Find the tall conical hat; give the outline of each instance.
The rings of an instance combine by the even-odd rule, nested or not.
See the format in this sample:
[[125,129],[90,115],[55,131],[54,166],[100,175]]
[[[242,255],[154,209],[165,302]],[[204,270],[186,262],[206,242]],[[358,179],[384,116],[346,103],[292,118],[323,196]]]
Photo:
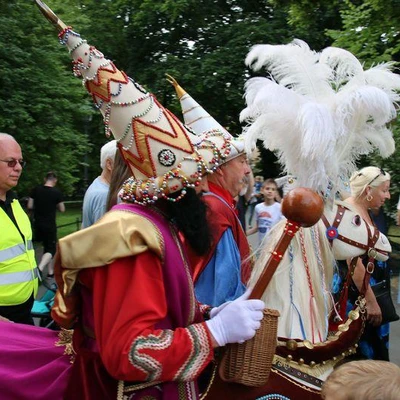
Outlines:
[[[83,84],[92,97],[94,104],[103,113],[106,135],[113,135],[125,160],[130,168],[133,176],[124,186],[122,196],[123,200],[145,204],[153,202],[162,197],[175,201],[186,193],[185,188],[198,185],[203,175],[214,171],[231,152],[232,147],[230,143],[231,137],[222,130],[212,130],[198,137],[190,131],[167,109],[162,106],[154,96],[120,70],[99,51],[84,40],[71,27],[67,26],[40,0],[35,0],[42,12],[58,29],[60,42],[66,45],[73,60],[73,71],[75,76],[83,78]],[[179,197],[168,195],[181,190]]]
[[232,147],[230,154],[223,160],[226,162],[244,152],[244,143],[241,139],[236,139],[221,125],[191,96],[186,92],[172,76],[167,74],[168,80],[174,87],[181,106],[185,125],[192,129],[196,135],[201,135],[207,132],[218,131],[224,132],[226,137],[230,138],[230,142]]

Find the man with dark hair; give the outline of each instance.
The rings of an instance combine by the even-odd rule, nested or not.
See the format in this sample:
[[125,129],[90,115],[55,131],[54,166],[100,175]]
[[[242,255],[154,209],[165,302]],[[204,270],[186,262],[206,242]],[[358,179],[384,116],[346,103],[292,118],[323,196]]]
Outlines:
[[32,231],[29,219],[11,189],[17,185],[25,163],[22,158],[21,148],[17,142],[11,135],[0,133],[0,224],[2,231],[0,238],[0,319],[5,318],[18,323],[34,324],[30,314],[34,299],[37,293],[38,283],[37,271],[32,241]]
[[34,239],[43,243],[43,255],[38,267],[42,273],[44,269],[48,264],[48,277],[54,277],[54,267],[51,262],[56,250],[57,236],[56,215],[56,211],[65,212],[65,207],[63,200],[63,196],[60,190],[55,187],[57,183],[57,176],[55,172],[51,171],[46,174],[44,181],[44,185],[40,185],[34,188],[31,193],[28,202],[28,210],[33,210]]

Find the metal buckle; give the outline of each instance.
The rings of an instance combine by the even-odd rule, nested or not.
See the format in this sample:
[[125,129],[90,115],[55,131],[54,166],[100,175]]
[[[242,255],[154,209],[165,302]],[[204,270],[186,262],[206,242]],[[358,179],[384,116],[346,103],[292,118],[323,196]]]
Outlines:
[[378,253],[376,249],[374,248],[369,248],[368,252],[367,253],[370,259],[371,258],[376,259]]
[[366,270],[369,274],[372,274],[374,271],[374,263],[370,261],[367,263]]

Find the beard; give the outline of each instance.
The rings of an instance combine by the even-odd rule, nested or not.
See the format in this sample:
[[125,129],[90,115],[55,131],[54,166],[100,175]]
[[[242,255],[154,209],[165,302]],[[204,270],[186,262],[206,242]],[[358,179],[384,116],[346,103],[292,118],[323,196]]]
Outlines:
[[[204,255],[211,250],[211,234],[208,222],[207,221],[207,207],[201,199],[201,194],[197,194],[193,188],[187,188],[185,196],[177,202],[173,202],[163,199],[157,200],[157,205],[166,213],[168,218],[184,236],[187,242],[198,255]],[[179,191],[176,195],[177,197],[180,193]]]

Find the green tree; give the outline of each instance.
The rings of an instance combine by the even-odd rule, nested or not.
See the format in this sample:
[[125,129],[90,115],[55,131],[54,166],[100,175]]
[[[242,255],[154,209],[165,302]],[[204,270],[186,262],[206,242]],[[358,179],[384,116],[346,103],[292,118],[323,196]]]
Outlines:
[[69,74],[65,74],[68,56],[57,44],[56,32],[43,18],[31,2],[19,1],[1,2],[0,9],[0,131],[12,134],[21,144],[24,158],[28,163],[17,188],[20,195],[27,195],[33,186],[42,182],[44,174],[50,170],[58,171],[60,186],[67,195],[73,193],[75,184],[79,179],[79,164],[88,146],[86,138],[80,132],[82,120],[87,112],[83,107],[87,102],[78,81]]
[[[399,47],[396,21],[399,20],[399,0],[339,1],[313,0],[228,0],[48,0],[49,5],[65,23],[70,25],[130,76],[155,94],[161,102],[180,117],[180,108],[173,89],[165,79],[165,72],[173,75],[187,91],[233,134],[240,133],[239,113],[244,107],[243,84],[252,74],[243,63],[251,45],[262,43],[286,43],[295,38],[306,40],[313,49],[319,50],[332,44],[347,48],[368,64],[388,60],[399,60]],[[60,175],[60,182],[67,194],[85,187],[99,172],[99,149],[106,140],[101,114],[93,110],[90,98],[81,87],[80,80],[72,76],[70,59],[65,48],[57,44],[56,31],[40,14],[32,1],[13,0],[0,3],[0,42],[1,68],[0,129],[15,135],[22,145],[25,157],[29,163],[18,188],[21,193],[40,181],[43,173],[50,169],[56,169]],[[258,169],[267,177],[278,172],[275,157],[267,152],[261,151],[262,159]],[[391,171],[397,174],[394,158],[386,162]]]
[[[366,68],[383,62],[400,61],[400,31],[399,27],[400,15],[400,0],[366,0],[362,2],[355,2],[344,0],[341,12],[343,26],[342,30],[327,30],[326,34],[334,40],[333,45],[347,49],[364,62]],[[400,190],[400,158],[398,150],[391,157],[384,159],[375,153],[361,159],[359,166],[374,165],[383,167],[391,173],[391,189],[392,197],[391,201],[387,206],[387,213],[394,215]],[[400,145],[400,123],[396,120],[390,123],[397,149]]]

